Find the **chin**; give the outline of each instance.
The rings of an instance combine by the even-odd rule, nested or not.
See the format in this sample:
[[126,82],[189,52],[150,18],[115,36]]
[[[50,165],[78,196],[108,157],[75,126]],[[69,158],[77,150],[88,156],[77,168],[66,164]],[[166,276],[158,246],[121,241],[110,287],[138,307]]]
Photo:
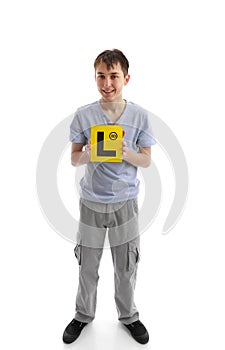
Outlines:
[[102,94],[102,100],[106,102],[114,102],[115,98],[116,97],[111,97],[103,96]]

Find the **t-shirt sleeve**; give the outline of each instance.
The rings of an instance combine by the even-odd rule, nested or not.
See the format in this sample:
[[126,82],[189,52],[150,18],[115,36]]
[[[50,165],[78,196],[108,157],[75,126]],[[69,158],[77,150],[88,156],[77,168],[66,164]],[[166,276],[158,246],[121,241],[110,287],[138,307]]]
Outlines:
[[70,126],[70,141],[74,143],[82,143],[86,144],[87,142],[83,131],[81,125],[79,118],[79,115],[77,111],[74,115],[74,117]]
[[148,114],[146,113],[144,116],[143,121],[142,119],[141,127],[139,130],[139,132],[137,142],[137,146],[142,147],[149,147],[155,144],[156,144],[156,140],[155,140],[150,122],[150,118]]

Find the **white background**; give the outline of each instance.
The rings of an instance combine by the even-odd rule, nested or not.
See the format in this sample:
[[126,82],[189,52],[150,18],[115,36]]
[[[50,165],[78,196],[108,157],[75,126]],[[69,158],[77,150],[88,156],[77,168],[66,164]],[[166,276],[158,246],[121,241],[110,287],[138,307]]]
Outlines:
[[[1,181],[0,185],[1,211],[1,242],[0,246],[1,284],[0,314],[1,320],[1,349],[64,349],[68,348],[87,349],[130,349],[147,348],[155,350],[218,349],[224,350],[225,304],[224,269],[225,265],[224,242],[224,130],[222,123],[225,116],[224,98],[225,94],[224,10],[222,1],[174,1],[81,1],[67,0],[11,1],[0,2],[1,62],[0,68],[1,100]],[[161,230],[171,204],[173,183],[170,168],[157,145],[153,151],[153,159],[158,164],[163,186],[163,198],[161,210],[153,225],[142,237],[142,253],[139,270],[135,300],[140,312],[140,317],[150,332],[149,345],[142,346],[135,342],[118,323],[113,296],[113,274],[110,251],[104,250],[100,272],[96,319],[73,345],[65,346],[61,339],[64,328],[73,317],[78,273],[78,269],[73,253],[73,245],[58,235],[47,223],[38,204],[35,181],[37,159],[44,140],[56,125],[82,105],[99,99],[94,80],[93,61],[102,50],[115,47],[121,49],[129,59],[131,79],[124,92],[124,97],[142,105],[161,118],[174,131],[185,153],[189,167],[190,189],[186,208],[179,222],[168,235],[162,236]],[[69,165],[64,168],[65,183],[71,175],[75,170]],[[60,167],[60,185],[63,194],[62,167]]]

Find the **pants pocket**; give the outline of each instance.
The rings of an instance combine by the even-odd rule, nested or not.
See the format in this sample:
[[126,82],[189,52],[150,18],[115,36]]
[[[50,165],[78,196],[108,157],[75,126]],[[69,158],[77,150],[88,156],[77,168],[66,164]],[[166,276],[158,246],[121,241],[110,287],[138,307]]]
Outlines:
[[139,209],[138,208],[138,199],[136,198],[135,197],[132,201],[134,213],[137,214],[138,214]]
[[140,260],[140,250],[139,243],[138,245],[136,238],[134,241],[128,242],[128,269],[129,271],[133,271],[137,266],[137,265]]
[[81,265],[81,252],[82,248],[80,244],[77,244],[74,249],[74,253],[76,258],[77,258],[78,264]]

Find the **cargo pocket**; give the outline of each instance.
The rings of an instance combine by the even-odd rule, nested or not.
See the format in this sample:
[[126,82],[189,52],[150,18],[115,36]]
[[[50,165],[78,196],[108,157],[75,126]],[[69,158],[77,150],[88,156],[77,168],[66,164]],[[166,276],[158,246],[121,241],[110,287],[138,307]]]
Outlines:
[[81,251],[82,249],[80,244],[77,244],[74,249],[74,253],[76,258],[77,258],[78,264],[81,265]]
[[136,198],[135,197],[132,201],[134,213],[137,214],[138,214],[139,209],[138,208],[138,199]]
[[129,271],[133,271],[137,266],[137,265],[140,260],[140,251],[139,244],[137,244],[136,240],[134,241],[128,242],[128,269]]

